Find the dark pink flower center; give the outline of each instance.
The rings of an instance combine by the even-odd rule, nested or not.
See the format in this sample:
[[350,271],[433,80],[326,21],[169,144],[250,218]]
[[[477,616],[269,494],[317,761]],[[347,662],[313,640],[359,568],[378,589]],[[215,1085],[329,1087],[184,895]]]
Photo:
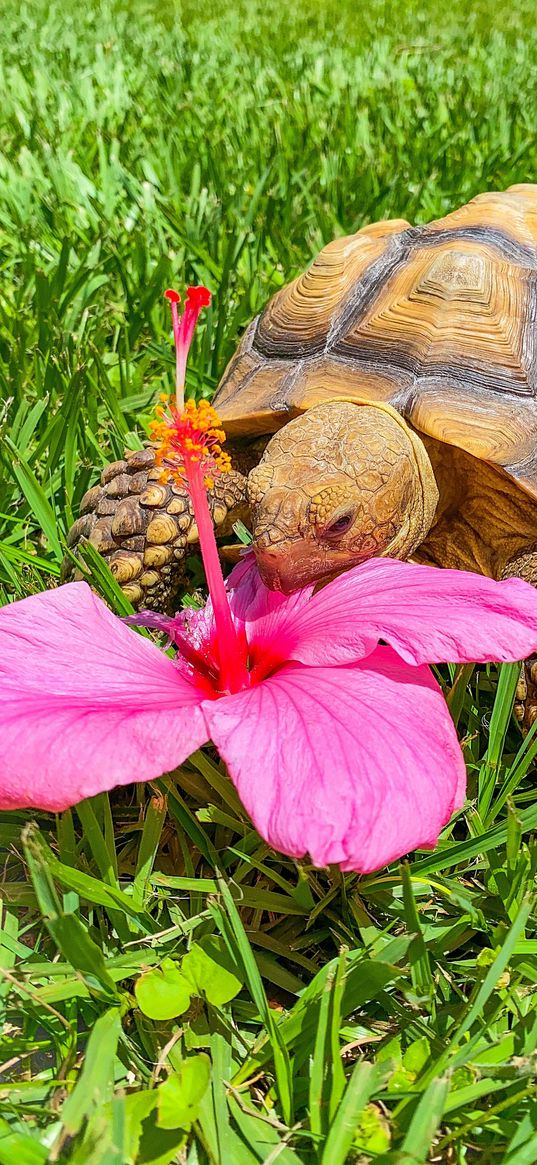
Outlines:
[[[172,637],[179,653],[178,666],[186,664],[189,673],[199,687],[203,689],[209,699],[217,699],[230,693],[222,676],[215,628],[201,637],[188,628],[188,614],[184,620],[182,630],[174,627]],[[240,667],[243,677],[240,687],[234,690],[244,690],[262,682],[285,662],[280,655],[267,645],[249,644],[244,630],[237,629],[238,652]]]
[[[177,649],[176,667],[184,670],[209,699],[217,699],[224,695],[229,695],[231,690],[222,671],[216,626],[202,625],[203,611],[185,611],[173,618],[163,616],[151,611],[146,611],[124,618],[124,622],[137,626],[144,626],[167,635]],[[244,628],[235,626],[234,672],[238,679],[232,688],[234,692],[247,689],[262,682],[279,669],[288,660],[270,644],[255,642],[249,643]],[[226,670],[229,675],[229,659]]]

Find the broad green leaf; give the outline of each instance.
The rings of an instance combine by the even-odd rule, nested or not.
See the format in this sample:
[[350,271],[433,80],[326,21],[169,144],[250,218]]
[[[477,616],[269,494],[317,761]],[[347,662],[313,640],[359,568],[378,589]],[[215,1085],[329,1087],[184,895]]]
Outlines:
[[404,1068],[415,1076],[423,1069],[430,1055],[430,1043],[426,1036],[422,1036],[409,1045],[404,1054],[402,1061]]
[[189,1129],[197,1115],[199,1104],[209,1084],[211,1067],[209,1057],[203,1053],[185,1059],[179,1069],[171,1074],[158,1089],[157,1114],[157,1124],[161,1129]]
[[175,962],[169,958],[164,958],[159,967],[146,972],[136,981],[134,990],[138,1005],[143,1013],[150,1018],[156,1020],[169,1020],[182,1014],[188,1009],[193,988],[191,983],[182,973]]
[[220,1006],[232,1000],[242,988],[242,981],[238,974],[236,965],[231,958],[224,942],[219,937],[209,936],[192,946],[191,950],[184,958],[182,964],[182,973],[192,986],[192,991],[216,1006]]
[[[183,1129],[169,1129],[159,1127],[157,1123],[157,1106],[155,1103],[140,1128],[140,1134],[137,1140],[137,1151],[133,1159],[133,1165],[170,1165],[178,1160],[177,1155],[185,1140],[185,1133]],[[149,1094],[156,1100],[158,1089]]]
[[[176,1160],[176,1154],[184,1142],[184,1131],[159,1128],[156,1122],[158,1097],[158,1089],[146,1089],[124,1096],[116,1096],[94,1120],[88,1134],[88,1141],[91,1137],[93,1154],[90,1158],[83,1155],[77,1161],[77,1165],[83,1165],[88,1158],[92,1165],[101,1165],[95,1132],[102,1128],[103,1146],[103,1162],[112,1165],[167,1165]],[[111,1156],[115,1149],[119,1149],[119,1157]]]
[[387,1151],[390,1145],[390,1127],[388,1119],[382,1112],[378,1105],[369,1102],[360,1114],[354,1131],[353,1144],[358,1151],[370,1153],[374,1155]]

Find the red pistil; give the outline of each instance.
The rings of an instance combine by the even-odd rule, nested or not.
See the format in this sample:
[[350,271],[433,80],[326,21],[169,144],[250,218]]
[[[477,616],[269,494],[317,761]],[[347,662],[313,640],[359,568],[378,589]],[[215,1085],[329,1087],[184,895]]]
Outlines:
[[176,350],[176,403],[178,411],[182,411],[184,404],[184,389],[187,358],[194,332],[201,310],[210,304],[211,298],[211,292],[205,286],[188,287],[186,295],[186,301],[183,313],[179,315],[180,294],[172,289],[166,289],[165,296],[170,301],[174,338]]
[[[200,310],[204,307],[209,305],[211,301],[211,291],[202,285],[187,288],[187,308],[189,305],[194,310]],[[178,293],[171,293],[176,295]]]

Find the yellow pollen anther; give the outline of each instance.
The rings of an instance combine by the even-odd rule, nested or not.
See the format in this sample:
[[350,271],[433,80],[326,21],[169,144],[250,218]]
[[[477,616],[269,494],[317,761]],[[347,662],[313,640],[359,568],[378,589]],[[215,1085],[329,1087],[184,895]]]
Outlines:
[[[198,405],[193,399],[189,399],[181,413],[169,406],[166,410],[161,403],[155,408],[156,418],[150,422],[149,429],[155,452],[156,465],[162,469],[161,481],[166,482],[172,480],[183,482],[185,477],[185,461],[201,465],[205,472],[205,481],[209,489],[214,485],[214,478],[218,473],[229,472],[232,463],[228,454],[222,451],[222,444],[226,438],[217,413],[207,400],[201,400]],[[163,393],[160,400],[168,402]]]

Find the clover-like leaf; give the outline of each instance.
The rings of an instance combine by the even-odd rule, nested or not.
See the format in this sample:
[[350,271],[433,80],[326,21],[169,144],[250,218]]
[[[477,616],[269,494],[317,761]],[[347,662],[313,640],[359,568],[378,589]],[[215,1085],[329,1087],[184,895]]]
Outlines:
[[140,1010],[148,1017],[155,1020],[169,1020],[182,1014],[188,1009],[193,991],[191,983],[181,972],[174,961],[169,958],[165,958],[158,968],[151,969],[140,976],[135,985],[135,995]]
[[200,1102],[208,1086],[210,1077],[210,1059],[205,1053],[186,1058],[179,1070],[171,1073],[157,1091],[158,1096],[157,1107],[157,1123],[161,1129],[189,1129],[198,1112]]
[[222,939],[215,936],[207,936],[193,946],[183,960],[182,973],[191,985],[191,990],[217,1007],[228,1002],[238,994],[242,985],[237,966],[232,959]]

